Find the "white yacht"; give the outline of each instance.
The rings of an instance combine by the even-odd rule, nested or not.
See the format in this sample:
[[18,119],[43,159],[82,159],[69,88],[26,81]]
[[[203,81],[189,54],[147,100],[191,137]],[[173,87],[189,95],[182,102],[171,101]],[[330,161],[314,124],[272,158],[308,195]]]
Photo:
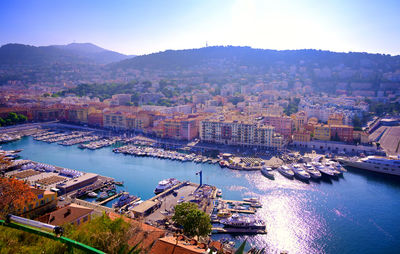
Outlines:
[[155,194],[158,194],[167,190],[180,183],[177,179],[173,178],[168,178],[170,179],[166,179],[159,182],[155,190],[154,191]]
[[262,165],[261,172],[265,177],[272,179],[274,179],[274,174],[272,172],[273,169],[270,167],[264,165],[263,167]]
[[300,179],[305,180],[309,180],[311,177],[309,173],[304,170],[304,169],[301,165],[297,164],[293,164],[292,166],[291,164],[291,167],[294,172]]
[[234,214],[229,218],[221,220],[221,224],[222,224],[226,227],[240,228],[253,229],[265,230],[265,225],[264,221],[255,219],[254,217],[241,216],[237,214]]
[[313,162],[312,165],[323,174],[329,176],[335,176],[334,172],[320,163],[318,162]]
[[321,178],[321,176],[322,176],[320,171],[314,168],[311,164],[307,163],[305,163],[304,166],[305,171],[307,171],[309,173],[312,178],[317,179]]
[[325,161],[324,165],[326,165],[324,166],[333,172],[335,176],[337,176],[343,173],[343,172],[338,170],[336,166],[335,162],[328,160],[329,161]]
[[288,166],[284,165],[283,165],[279,167],[278,170],[282,175],[289,178],[293,178],[294,174],[294,173]]
[[373,156],[369,156],[365,158],[352,158],[348,159],[342,158],[338,158],[338,161],[345,166],[349,166],[361,169],[394,175],[400,176],[400,157],[393,157]]

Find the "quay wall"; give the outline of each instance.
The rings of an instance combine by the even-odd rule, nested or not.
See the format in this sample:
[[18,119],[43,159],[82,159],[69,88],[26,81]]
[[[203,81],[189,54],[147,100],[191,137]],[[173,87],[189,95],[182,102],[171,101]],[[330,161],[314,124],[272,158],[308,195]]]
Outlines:
[[320,150],[332,151],[349,152],[361,152],[366,153],[364,152],[382,153],[382,151],[377,149],[377,147],[375,146],[355,145],[351,145],[343,143],[330,142],[326,141],[315,141],[305,142],[295,141],[292,143],[292,147],[302,148],[306,148]]

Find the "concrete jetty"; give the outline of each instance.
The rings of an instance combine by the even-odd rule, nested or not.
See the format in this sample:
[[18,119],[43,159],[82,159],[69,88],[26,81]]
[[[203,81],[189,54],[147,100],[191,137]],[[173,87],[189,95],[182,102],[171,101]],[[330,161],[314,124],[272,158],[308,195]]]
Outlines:
[[238,228],[213,227],[212,229],[212,233],[217,234],[267,234],[267,230],[259,229]]

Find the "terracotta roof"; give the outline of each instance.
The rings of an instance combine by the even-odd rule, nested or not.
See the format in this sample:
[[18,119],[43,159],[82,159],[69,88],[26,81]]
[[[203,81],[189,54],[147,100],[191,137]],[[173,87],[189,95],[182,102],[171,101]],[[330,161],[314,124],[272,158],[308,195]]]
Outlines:
[[59,226],[68,223],[74,222],[79,218],[90,214],[94,211],[93,209],[78,205],[74,204],[70,204],[53,212],[49,213],[49,221],[46,223]]
[[155,242],[160,238],[165,236],[165,231],[163,230],[135,220],[126,217],[116,213],[111,212],[107,215],[113,220],[122,217],[123,220],[127,222],[133,224],[131,225],[140,227],[140,232],[139,232],[128,241],[128,244],[132,247],[136,245],[136,244],[140,242],[140,246],[144,251],[148,251],[150,249],[154,242]]
[[39,195],[43,195],[45,191],[45,190],[35,188],[31,187],[31,191],[32,191],[34,195],[38,196]]
[[176,241],[176,237],[172,237],[170,236],[168,237],[160,238],[155,244],[149,253],[152,254],[163,254],[167,253],[182,254],[192,254],[205,253],[206,250],[200,248],[196,245],[191,245],[191,244],[184,241]]

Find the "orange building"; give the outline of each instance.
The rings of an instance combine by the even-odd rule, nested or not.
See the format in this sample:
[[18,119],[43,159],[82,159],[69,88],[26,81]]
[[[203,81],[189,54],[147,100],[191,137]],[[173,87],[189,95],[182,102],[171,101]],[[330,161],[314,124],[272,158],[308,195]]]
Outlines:
[[304,142],[310,142],[311,138],[311,132],[307,130],[301,130],[299,131],[294,131],[293,134],[293,141]]

